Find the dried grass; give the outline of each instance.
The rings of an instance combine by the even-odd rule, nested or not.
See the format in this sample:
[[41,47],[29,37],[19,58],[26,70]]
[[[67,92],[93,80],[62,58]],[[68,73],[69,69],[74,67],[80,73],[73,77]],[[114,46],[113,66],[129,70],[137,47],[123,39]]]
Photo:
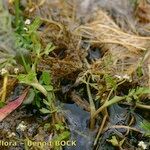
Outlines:
[[[93,62],[92,68],[96,68],[92,71],[96,72],[99,70],[100,73],[103,65],[103,62],[108,58],[106,57],[111,57],[111,65],[109,65],[109,70],[112,74],[117,75],[124,75],[126,74],[130,76],[134,74],[141,63],[142,60],[145,55],[145,54],[150,47],[150,37],[144,37],[139,35],[131,34],[127,33],[129,32],[124,32],[112,19],[107,13],[101,10],[99,10],[94,20],[95,21],[90,22],[83,26],[80,26],[76,31],[77,34],[80,34],[87,38],[91,43],[97,47],[99,47],[104,53],[105,51],[105,55],[101,61],[97,60],[94,64]],[[145,75],[147,74],[146,72]]]
[[[47,43],[52,42],[56,46],[56,50],[55,51],[52,55],[47,58],[43,58],[43,60],[41,60],[42,67],[43,63],[45,65],[50,66],[50,68],[54,77],[55,78],[59,78],[73,74],[78,71],[82,69],[83,66],[82,61],[82,57],[86,56],[85,55],[83,50],[82,52],[80,45],[82,36],[76,35],[73,33],[75,28],[79,25],[79,22],[74,18],[76,17],[75,10],[76,5],[73,5],[76,3],[70,3],[70,1],[63,1],[59,0],[61,1],[53,1],[55,2],[45,1],[45,3],[41,6],[36,6],[34,11],[30,14],[31,13],[26,13],[30,16],[27,17],[30,17],[39,16],[44,23],[44,30],[41,31],[41,40],[44,45],[47,45]],[[29,7],[26,11],[30,11]]]
[[[77,16],[77,11],[78,5],[72,4],[68,1],[63,1],[59,0],[54,2],[46,1],[39,6],[38,7],[35,3],[31,5],[35,5],[34,10],[31,11],[29,7],[27,7],[26,11],[29,11],[28,15],[31,17],[38,16],[43,20],[45,24],[44,29],[41,33],[41,39],[45,45],[51,40],[57,47],[55,53],[50,57],[45,59],[46,64],[51,66],[52,71],[55,77],[63,77],[69,74],[79,71],[84,70],[88,71],[89,66],[85,66],[85,61],[87,54],[87,49],[82,49],[82,43],[85,42],[89,43],[93,46],[99,48],[104,55],[99,59],[90,64],[90,70],[94,74],[102,74],[109,73],[113,75],[129,75],[132,79],[140,84],[144,85],[148,85],[148,81],[142,81],[148,78],[148,62],[143,60],[150,47],[150,37],[145,37],[131,32],[131,30],[126,32],[118,26],[108,13],[103,10],[100,10],[94,14],[92,14],[90,19],[86,23],[81,21]],[[137,68],[142,65],[140,64],[143,63],[143,76],[139,79],[136,72]],[[64,57],[60,58],[58,54],[63,48],[64,52]],[[89,16],[84,16],[87,17],[89,18]]]

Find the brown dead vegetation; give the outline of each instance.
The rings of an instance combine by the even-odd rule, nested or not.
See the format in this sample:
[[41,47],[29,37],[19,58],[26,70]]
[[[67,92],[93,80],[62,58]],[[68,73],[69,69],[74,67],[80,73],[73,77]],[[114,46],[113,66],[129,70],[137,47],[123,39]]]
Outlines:
[[[68,2],[56,1],[54,2],[44,2],[39,6],[36,5],[35,9],[31,13],[30,6],[26,8],[26,11],[29,11],[29,17],[34,16],[39,16],[44,22],[44,29],[41,33],[41,38],[44,45],[51,40],[57,47],[53,55],[48,58],[44,58],[42,61],[42,66],[44,62],[44,64],[50,66],[54,77],[59,78],[76,72],[80,72],[88,69],[92,69],[92,73],[104,73],[108,72],[114,75],[121,75],[119,76],[128,75],[134,81],[138,82],[141,85],[148,85],[148,64],[150,41],[150,37],[137,34],[122,30],[113,20],[107,12],[100,10],[92,15],[88,22],[84,23],[77,17],[77,5]],[[82,46],[83,42],[86,42],[95,47],[98,47],[104,55],[103,54],[103,58],[98,59],[88,66],[87,67],[86,61],[87,53],[87,49],[83,49]],[[137,77],[137,73],[136,71],[139,66],[142,67],[143,75],[141,80]],[[138,17],[140,17],[140,12],[144,4],[139,4],[137,11]],[[105,67],[110,63],[105,61],[111,57],[111,63],[109,67]],[[32,6],[36,4],[33,2]]]

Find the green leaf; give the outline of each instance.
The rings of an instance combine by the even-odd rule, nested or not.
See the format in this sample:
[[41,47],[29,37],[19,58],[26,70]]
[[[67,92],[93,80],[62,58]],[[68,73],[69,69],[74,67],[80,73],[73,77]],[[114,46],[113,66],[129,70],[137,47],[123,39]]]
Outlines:
[[48,106],[50,106],[50,104],[47,100],[43,99],[43,103]]
[[45,108],[43,108],[39,110],[44,114],[50,114],[51,112],[51,111]]
[[40,43],[36,43],[35,45],[34,43],[33,49],[36,53],[38,57],[40,55],[41,49],[41,44]]
[[60,124],[55,124],[56,130],[64,130],[65,128],[62,123],[58,123]]
[[36,19],[30,24],[32,25],[29,25],[29,31],[27,32],[31,33],[37,31],[37,30],[40,26],[42,23],[41,19],[37,17],[38,18],[34,18]]
[[20,83],[24,83],[29,84],[32,82],[35,82],[36,78],[36,73],[32,71],[31,71],[27,74],[19,74],[17,77],[20,82]]
[[52,100],[54,100],[54,93],[52,92],[48,92],[47,98],[48,102],[50,102],[51,104]]
[[128,96],[130,97],[134,95],[135,93],[135,89],[130,89],[129,92]]
[[44,51],[44,54],[47,55],[55,49],[55,45],[54,47],[52,43],[49,43],[46,47]]
[[42,86],[49,92],[49,91],[53,91],[53,86],[51,85],[46,85]]
[[40,92],[37,90],[35,90],[35,97],[33,103],[33,105],[38,106],[36,107],[41,108],[41,104],[42,100],[40,96],[39,95]]
[[117,83],[115,79],[109,75],[106,74],[104,77],[107,85],[108,87],[109,89],[109,87],[115,89],[117,88]]
[[133,101],[132,100],[132,98],[128,96],[126,96],[126,100],[129,102]]
[[116,140],[116,136],[112,136],[112,139],[108,140],[107,141],[111,143],[113,146],[119,146],[119,143],[117,139]]
[[140,127],[144,129],[146,133],[145,132],[145,136],[149,136],[150,138],[150,122],[149,122],[145,120],[142,122],[141,123]]
[[69,138],[70,134],[70,132],[68,131],[64,131],[64,132],[60,134],[56,137],[54,141],[61,141]]
[[143,75],[142,67],[140,66],[139,66],[136,71],[138,76],[138,77],[142,77]]
[[0,101],[0,108],[1,108],[6,104],[4,102]]
[[141,87],[137,88],[137,89],[135,93],[137,95],[149,94],[150,92],[150,88],[146,87]]
[[51,127],[50,123],[46,123],[44,126],[44,129],[47,130]]
[[35,105],[39,108],[41,107],[41,98],[38,96],[37,96],[35,101]]
[[50,85],[51,83],[51,77],[50,72],[46,71],[44,71],[42,72],[41,81],[46,85]]

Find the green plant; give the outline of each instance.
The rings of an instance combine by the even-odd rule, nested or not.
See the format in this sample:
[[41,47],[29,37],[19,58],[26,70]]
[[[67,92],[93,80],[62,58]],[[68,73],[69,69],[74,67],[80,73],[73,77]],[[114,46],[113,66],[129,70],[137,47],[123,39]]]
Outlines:
[[[140,101],[143,95],[148,94],[150,93],[150,89],[146,87],[140,87],[134,88],[129,90],[128,94],[123,96],[117,96],[115,91],[117,90],[118,86],[124,83],[127,79],[125,78],[121,78],[121,80],[119,81],[113,77],[109,75],[105,74],[103,77],[104,80],[106,85],[107,90],[109,91],[106,98],[105,97],[104,102],[96,111],[95,104],[95,100],[97,100],[97,96],[94,100],[93,97],[93,95],[91,93],[91,89],[94,88],[99,94],[99,91],[98,84],[91,83],[89,82],[94,82],[94,80],[99,76],[95,76],[91,74],[87,77],[87,73],[86,75],[80,78],[80,82],[81,81],[86,84],[87,92],[89,99],[90,106],[91,110],[91,117],[90,126],[92,130],[94,128],[95,120],[99,113],[103,111],[105,108],[109,107],[109,106],[124,100],[124,101],[128,101],[130,104],[131,100],[133,102],[135,102],[137,108],[138,107],[146,109],[150,109],[150,106],[142,104]],[[89,79],[91,78],[92,80]],[[98,98],[100,98],[99,96]]]
[[[10,14],[4,8],[3,10],[2,2],[0,2],[0,10],[4,13],[2,14],[0,13],[3,17],[0,17],[0,32],[6,32],[7,36],[8,34],[10,38],[12,38],[14,43],[12,43],[11,48],[15,46],[15,51],[12,53],[8,48],[8,52],[11,54],[7,56],[7,51],[1,51],[1,48],[0,51],[0,68],[2,68],[9,64],[11,64],[11,65],[17,61],[16,65],[18,63],[24,67],[24,69],[23,73],[19,73],[15,75],[8,75],[18,79],[19,83],[25,84],[26,85],[31,86],[30,88],[29,95],[27,99],[24,103],[25,104],[33,103],[34,104],[40,109],[42,113],[50,113],[54,111],[54,105],[52,104],[55,98],[53,85],[52,82],[51,75],[50,71],[45,70],[40,73],[41,75],[38,79],[37,76],[39,76],[39,72],[37,70],[37,66],[42,57],[46,55],[50,55],[48,54],[55,49],[55,46],[50,42],[46,47],[41,44],[40,36],[38,30],[42,22],[38,17],[36,18],[28,24],[23,20],[25,20],[22,15],[22,11],[20,9],[20,0],[14,0],[13,2],[15,10],[15,15],[14,22],[12,19]],[[15,28],[15,30],[13,30],[12,25],[12,23]],[[30,56],[32,55],[33,56],[32,61],[30,57]],[[4,55],[8,58],[4,59]],[[41,97],[41,93],[45,96],[43,97],[42,95]],[[13,62],[9,61],[13,59]],[[1,56],[3,57],[1,60]],[[1,38],[0,41],[1,43]]]
[[[123,100],[126,100],[130,102],[132,101],[136,101],[136,105],[138,106],[140,97],[146,94],[149,94],[150,93],[150,89],[145,87],[138,87],[135,89],[133,89],[129,91],[128,95],[122,96],[115,96],[108,101],[104,101],[106,102],[97,110],[96,111],[93,116],[94,119],[104,108],[106,108],[111,105],[119,102]],[[146,106],[141,104],[141,108],[143,105],[143,108],[150,109],[150,106],[146,107]]]
[[145,136],[146,136],[150,137],[150,122],[149,122],[145,120],[142,122],[141,121],[140,127],[145,130]]
[[[24,20],[21,15],[21,12],[19,8],[20,4],[20,0],[15,0],[15,21],[16,31],[15,36],[16,42],[16,46],[21,59],[20,63],[24,66],[25,72],[26,73],[16,75],[16,76],[20,83],[22,83],[33,87],[34,90],[30,91],[30,95],[32,95],[32,100],[34,96],[35,98],[35,103],[40,109],[41,103],[40,93],[42,93],[45,97],[43,101],[43,103],[47,105],[47,106],[51,104],[50,103],[51,99],[54,99],[54,95],[52,83],[50,73],[49,71],[43,71],[41,76],[40,79],[37,79],[38,74],[37,69],[37,65],[44,55],[49,55],[49,53],[55,49],[55,48],[52,43],[47,44],[46,48],[41,44],[40,37],[38,30],[42,22],[39,18],[35,18],[31,23],[27,24],[22,20]],[[33,54],[31,55],[33,55],[32,61],[28,59],[29,55]],[[44,114],[46,112],[46,108],[42,108],[41,110]],[[27,54],[22,53],[22,50],[25,50]]]
[[[32,86],[32,87],[37,90],[33,91],[37,94],[35,94],[36,100],[35,104],[36,103],[39,108],[40,106],[39,101],[41,101],[39,96],[39,92],[43,94],[44,95],[46,99],[43,100],[43,103],[47,106],[45,107],[50,107],[51,103],[51,100],[54,99],[54,93],[53,91],[54,89],[52,85],[51,76],[49,71],[43,71],[41,76],[39,80],[37,78],[37,65],[39,60],[42,59],[42,56],[48,54],[55,48],[51,45],[53,44],[48,44],[48,45],[41,53],[41,50],[39,46],[38,46],[39,44],[38,43],[36,50],[34,51],[35,55],[35,58],[30,68],[28,67],[27,69],[28,64],[27,66],[26,61],[24,64],[25,70],[28,72],[25,74],[18,74],[17,77],[20,83],[24,83],[24,84]],[[50,110],[42,107],[41,112],[46,113],[50,112]]]
[[[42,21],[38,17],[32,20],[30,24],[27,24],[23,21],[26,20],[22,17],[22,13],[20,9],[20,0],[14,0],[15,12],[14,23],[9,13],[4,11],[5,15],[5,18],[0,17],[0,33],[5,31],[8,37],[9,35],[13,40],[14,43],[9,47],[15,47],[14,55],[11,55],[11,50],[9,59],[7,55],[7,51],[0,51],[0,69],[9,65],[7,64],[13,65],[13,63],[17,64],[22,65],[24,69],[21,73],[19,72],[16,74],[9,74],[9,73],[4,76],[4,84],[2,93],[0,93],[2,96],[2,101],[0,101],[0,107],[4,106],[4,102],[6,94],[6,87],[7,77],[12,77],[18,79],[18,82],[25,85],[30,87],[27,98],[23,103],[26,105],[31,103],[43,114],[51,114],[51,117],[54,122],[54,131],[56,134],[54,141],[59,141],[64,140],[69,138],[70,134],[68,130],[64,125],[60,123],[59,118],[56,113],[57,109],[55,106],[55,98],[54,89],[52,81],[51,71],[49,70],[38,71],[38,65],[40,61],[44,57],[49,55],[56,47],[50,42],[46,46],[41,43],[40,35],[38,31],[42,23]],[[58,119],[53,120],[54,116]],[[4,61],[5,55],[7,57]],[[15,29],[12,28],[12,24]],[[47,128],[51,128],[48,125]],[[13,62],[10,61],[12,58]],[[0,9],[2,9],[1,4]],[[32,54],[32,58],[30,57]],[[1,37],[0,42],[1,44]],[[9,53],[9,48],[8,51]],[[0,15],[1,16],[1,12]]]

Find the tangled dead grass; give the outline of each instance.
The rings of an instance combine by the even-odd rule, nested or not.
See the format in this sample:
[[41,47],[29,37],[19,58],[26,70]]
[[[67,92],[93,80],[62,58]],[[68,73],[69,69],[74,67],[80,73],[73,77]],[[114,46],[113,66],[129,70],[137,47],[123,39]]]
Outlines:
[[[29,17],[34,16],[38,16],[45,22],[44,29],[41,33],[43,43],[48,43],[46,42],[52,41],[57,47],[55,51],[52,56],[43,60],[45,64],[49,65],[55,77],[63,77],[67,75],[73,74],[76,72],[80,72],[84,70],[88,71],[89,69],[92,74],[102,74],[108,73],[112,75],[118,75],[122,76],[126,75],[130,77],[132,81],[142,85],[148,86],[149,72],[148,68],[150,41],[150,37],[137,34],[122,30],[115,22],[108,13],[103,10],[100,10],[91,16],[91,18],[86,22],[81,21],[81,19],[77,18],[77,11],[78,5],[71,4],[69,1],[57,1],[53,2],[43,1],[43,3],[39,6],[36,5],[32,11],[27,7],[26,11],[28,11],[31,13],[27,13]],[[98,48],[103,55],[103,57],[98,59],[87,65],[85,61],[87,57],[88,49],[90,46],[87,48],[83,48],[83,43],[87,43],[92,46]],[[140,78],[137,74],[138,67],[142,67],[142,75]]]
[[[148,77],[148,65],[149,55],[150,41],[150,37],[144,37],[139,35],[131,34],[127,33],[129,32],[124,32],[112,19],[107,13],[101,10],[97,12],[97,14],[95,20],[85,25],[78,28],[78,33],[82,33],[82,36],[86,37],[91,43],[93,45],[100,48],[102,52],[104,52],[105,53],[104,58],[100,61],[98,60],[93,63],[92,66],[94,68],[93,72],[97,72],[97,71],[101,72],[101,67],[104,59],[106,61],[106,57],[110,57],[111,55],[111,65],[109,65],[109,70],[111,74],[116,75],[123,75],[128,74],[126,75],[133,76],[134,74],[134,79],[132,80],[136,80],[136,76],[135,76],[137,68],[143,63],[142,65],[144,70],[143,75]],[[149,83],[145,79],[144,84],[145,85],[149,85],[146,83]]]

